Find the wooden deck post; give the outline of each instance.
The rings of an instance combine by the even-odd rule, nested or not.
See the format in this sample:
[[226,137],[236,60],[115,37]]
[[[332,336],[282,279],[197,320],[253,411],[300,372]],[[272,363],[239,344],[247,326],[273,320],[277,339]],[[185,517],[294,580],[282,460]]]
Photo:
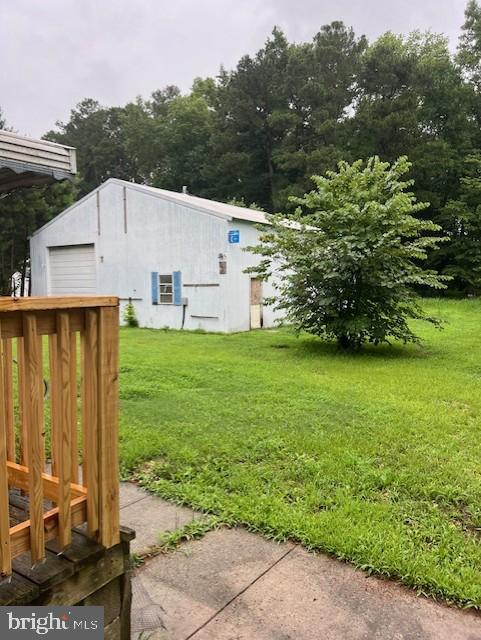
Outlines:
[[70,418],[71,440],[71,482],[78,483],[78,471],[79,463],[78,450],[77,415],[77,349],[76,332],[70,332],[70,370],[69,374],[70,386]]
[[69,317],[67,312],[57,312],[57,370],[59,381],[56,391],[60,394],[55,403],[59,408],[60,422],[57,431],[57,449],[58,453],[57,468],[59,480],[59,494],[58,498],[59,514],[59,543],[62,548],[71,543],[71,485],[70,487],[72,473],[71,466],[72,459],[71,452],[71,414],[71,346]]
[[7,460],[16,462],[15,453],[14,410],[13,377],[13,362],[12,343],[11,339],[2,339],[3,363],[4,403],[6,431]]
[[[6,431],[7,427],[6,420],[6,413],[2,410],[0,413],[0,514],[3,514],[0,518],[0,573],[6,575],[11,574],[11,560],[10,543],[9,520],[8,516],[9,510],[9,492],[7,462],[7,436]],[[0,399],[5,397],[4,371],[3,362],[5,355],[5,349],[1,355],[2,361],[0,364]],[[1,323],[0,325],[0,340],[1,338]]]
[[118,376],[119,312],[118,307],[101,307],[99,311],[98,376],[99,404],[98,437],[99,495],[99,542],[106,547],[111,547],[119,542],[119,480],[118,455]]
[[19,456],[21,465],[27,466],[28,448],[27,420],[26,413],[26,398],[25,367],[24,340],[23,334],[17,338],[17,356],[18,378],[18,401],[19,411],[20,433],[20,449]]
[[83,483],[87,488],[87,521],[89,534],[97,538],[99,534],[99,517],[98,513],[99,497],[99,443],[98,426],[99,422],[98,347],[98,312],[94,309],[86,311],[85,328],[82,337],[82,426],[84,443],[83,472]]
[[41,337],[37,332],[37,319],[34,313],[26,312],[23,317],[24,350],[25,366],[24,374],[25,384],[25,396],[24,417],[26,421],[28,437],[27,448],[27,459],[29,475],[29,501],[31,557],[34,564],[45,557],[43,513],[43,489],[42,474],[44,467],[44,445],[43,441],[44,429],[43,396],[43,371],[41,355]]
[[58,440],[58,434],[60,431],[60,413],[61,409],[60,398],[60,383],[58,369],[58,341],[57,334],[48,335],[49,355],[50,383],[51,430],[51,468],[53,476],[58,476],[58,460],[60,453],[60,446]]

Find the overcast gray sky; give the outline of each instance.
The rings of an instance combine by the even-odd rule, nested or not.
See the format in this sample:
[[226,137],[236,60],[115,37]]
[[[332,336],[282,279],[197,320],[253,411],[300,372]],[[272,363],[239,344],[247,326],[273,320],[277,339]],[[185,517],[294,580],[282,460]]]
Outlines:
[[54,126],[55,121],[68,119],[70,109],[83,98],[92,97],[107,105],[122,104],[140,94],[146,97],[154,90],[168,84],[176,84],[187,91],[196,76],[215,75],[221,65],[231,69],[242,54],[255,52],[264,42],[275,25],[280,25],[291,41],[309,41],[321,25],[339,19],[354,27],[357,34],[366,34],[371,41],[386,30],[402,33],[417,29],[446,33],[454,49],[463,19],[465,0],[64,0],[0,0],[0,104],[10,125],[23,134],[39,136]]

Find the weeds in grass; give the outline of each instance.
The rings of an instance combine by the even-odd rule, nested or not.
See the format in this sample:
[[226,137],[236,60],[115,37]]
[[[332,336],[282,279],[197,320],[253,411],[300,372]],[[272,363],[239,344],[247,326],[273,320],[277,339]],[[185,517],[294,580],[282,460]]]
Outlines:
[[138,567],[144,564],[146,560],[152,558],[161,554],[171,552],[178,548],[181,543],[200,538],[211,530],[227,525],[218,516],[207,516],[205,517],[197,518],[177,529],[171,532],[166,532],[159,535],[159,542],[136,554],[132,554],[131,559],[134,567]]

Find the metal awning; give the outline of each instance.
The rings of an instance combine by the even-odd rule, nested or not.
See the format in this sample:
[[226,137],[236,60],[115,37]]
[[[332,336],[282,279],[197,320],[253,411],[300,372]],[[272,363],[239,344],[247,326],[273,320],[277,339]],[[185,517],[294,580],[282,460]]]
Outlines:
[[72,180],[76,173],[76,156],[74,148],[42,140],[38,140],[21,136],[10,132],[0,130],[0,194],[21,187],[43,186],[58,181],[68,179]]

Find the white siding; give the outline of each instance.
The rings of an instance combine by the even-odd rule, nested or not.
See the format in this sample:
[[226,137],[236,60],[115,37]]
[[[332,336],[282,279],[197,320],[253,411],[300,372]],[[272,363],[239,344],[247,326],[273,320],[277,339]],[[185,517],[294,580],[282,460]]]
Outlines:
[[[239,231],[239,244],[229,244],[227,253],[229,288],[228,321],[227,321],[231,331],[248,331],[251,325],[250,310],[250,280],[256,274],[246,274],[244,269],[254,266],[259,263],[260,257],[245,250],[247,247],[256,245],[261,232],[254,224],[238,220],[233,220],[228,223],[228,229]],[[263,324],[264,328],[274,327],[279,314],[270,307],[264,305],[262,310]],[[272,282],[262,282],[262,298],[270,297],[273,293]]]
[[48,265],[49,283],[48,291],[50,295],[82,294],[87,295],[96,293],[96,272],[95,253],[94,245],[78,245],[62,247],[49,247],[49,261]]
[[220,296],[220,286],[206,286],[202,287],[189,287],[185,292],[188,297],[189,302],[188,307],[188,311],[191,318],[203,319],[206,318],[219,318],[223,316],[222,307],[222,302]]
[[[103,273],[110,267],[116,272],[109,277],[110,282],[116,280],[116,291],[120,291],[123,298],[138,298],[134,303],[142,326],[181,328],[183,319],[183,310],[181,306],[171,305],[152,305],[151,292],[151,271],[166,275],[181,270],[183,287],[182,295],[188,302],[185,311],[184,328],[223,332],[228,330],[225,321],[225,304],[220,308],[213,308],[207,304],[209,287],[196,287],[184,285],[217,284],[218,295],[224,297],[225,282],[218,269],[218,253],[225,253],[227,240],[227,222],[223,219],[135,190],[127,190],[128,230],[126,235],[121,220],[116,221],[113,216],[115,209],[102,207],[102,247],[104,238],[103,228],[109,229],[110,241],[114,240],[120,251],[110,257],[104,249],[105,261],[101,267]],[[101,201],[105,198],[102,192]]]
[[[55,247],[86,244],[95,245],[96,294],[120,296],[122,308],[132,299],[141,326],[154,328],[195,329],[218,332],[245,331],[250,329],[250,275],[243,273],[244,268],[258,262],[259,258],[242,250],[248,245],[256,243],[259,233],[252,222],[230,220],[174,201],[155,197],[147,192],[115,181],[109,181],[48,224],[31,238],[32,273],[33,295],[49,294],[48,275],[49,252]],[[152,304],[151,273],[169,274],[179,270],[182,275],[182,297],[188,301],[185,310],[179,304]],[[239,245],[229,245],[228,231],[235,228],[240,229],[241,241]],[[273,315],[264,309],[264,326],[272,326]],[[227,262],[227,274],[219,273],[219,260]],[[269,287],[264,285],[265,294],[270,295]]]

